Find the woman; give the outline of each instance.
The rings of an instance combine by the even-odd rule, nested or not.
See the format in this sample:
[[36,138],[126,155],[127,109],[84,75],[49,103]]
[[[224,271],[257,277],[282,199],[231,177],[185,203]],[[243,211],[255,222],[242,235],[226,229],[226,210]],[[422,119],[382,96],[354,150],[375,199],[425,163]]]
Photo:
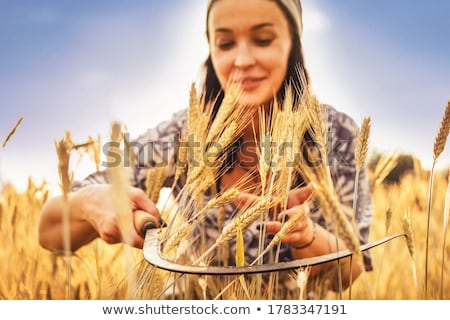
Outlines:
[[[214,117],[230,82],[244,91],[245,100],[237,101],[245,104],[253,119],[242,132],[239,141],[239,147],[234,149],[232,164],[221,178],[218,188],[225,190],[232,187],[242,176],[255,169],[258,162],[255,144],[254,130],[258,125],[258,110],[261,105],[267,111],[273,108],[274,97],[283,102],[287,84],[294,86],[294,102],[299,100],[305,81],[308,77],[304,64],[301,43],[302,25],[300,0],[209,0],[207,15],[207,35],[210,53],[205,65],[205,75],[202,97],[215,105]],[[110,192],[105,173],[98,172],[77,183],[69,195],[69,208],[71,224],[71,243],[73,251],[98,237],[109,243],[118,243],[123,238],[113,206],[106,200]],[[147,212],[154,225],[160,227],[160,216],[155,204],[148,199],[143,191],[149,166],[160,161],[174,162],[175,148],[167,149],[167,141],[175,145],[186,126],[186,111],[180,111],[170,120],[147,132],[135,141],[144,147],[136,154],[137,158],[132,177],[133,186],[128,193],[133,209]],[[330,170],[343,207],[352,208],[355,172],[354,163],[354,151],[356,126],[353,120],[331,107],[326,106],[331,137]],[[279,258],[284,261],[327,254],[346,247],[344,242],[328,229],[322,209],[315,206],[306,218],[299,221],[293,230],[283,238]],[[40,225],[40,244],[49,249],[63,248],[62,223],[62,197],[54,197],[43,207]],[[367,242],[372,215],[371,203],[366,174],[362,170],[358,186],[358,204],[355,217],[361,243]],[[312,193],[312,187],[299,184],[289,193],[287,210],[283,213],[289,217]],[[245,230],[246,253],[250,261],[256,257],[259,232],[258,224],[254,224]],[[362,272],[361,265],[354,263],[351,269],[347,264],[342,270],[342,283],[344,288]],[[217,217],[210,215],[205,223],[207,237],[213,238],[217,236]],[[142,247],[144,241],[133,226],[127,237],[131,246]],[[282,222],[276,220],[265,223],[267,234],[274,234],[281,229]],[[321,265],[311,269],[311,275],[317,275],[328,270],[331,265]],[[255,195],[241,194],[240,199],[254,201]],[[175,169],[166,177],[167,187],[172,182]],[[231,217],[236,206],[227,206],[227,217]],[[364,269],[371,270],[370,258],[366,257]],[[151,154],[150,159],[142,156]],[[251,183],[261,183],[256,180]]]

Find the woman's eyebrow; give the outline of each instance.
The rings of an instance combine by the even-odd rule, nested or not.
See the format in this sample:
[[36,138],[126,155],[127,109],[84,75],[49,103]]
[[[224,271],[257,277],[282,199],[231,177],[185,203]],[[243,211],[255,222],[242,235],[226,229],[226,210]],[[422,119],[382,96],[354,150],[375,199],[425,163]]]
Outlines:
[[216,28],[215,30],[216,34],[217,32],[220,33],[232,33],[232,30],[227,28]]
[[[249,30],[254,31],[267,27],[273,27],[274,25],[275,24],[268,22],[264,22],[266,23],[261,23],[254,26]],[[223,27],[220,27],[215,29],[215,32],[222,33],[231,33],[233,32],[232,29],[227,28]]]
[[254,26],[250,29],[253,31],[263,28],[268,27],[273,27],[274,25],[275,24],[268,22],[264,22],[266,23],[262,23]]

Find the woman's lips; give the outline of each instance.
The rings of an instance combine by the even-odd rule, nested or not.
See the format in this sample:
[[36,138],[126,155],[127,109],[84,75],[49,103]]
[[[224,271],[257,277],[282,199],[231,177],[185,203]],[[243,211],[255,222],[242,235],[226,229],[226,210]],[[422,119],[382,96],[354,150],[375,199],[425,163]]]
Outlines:
[[238,81],[237,82],[241,87],[243,91],[250,91],[258,87],[265,78],[261,77],[260,78],[252,77],[248,77],[250,78],[245,78]]

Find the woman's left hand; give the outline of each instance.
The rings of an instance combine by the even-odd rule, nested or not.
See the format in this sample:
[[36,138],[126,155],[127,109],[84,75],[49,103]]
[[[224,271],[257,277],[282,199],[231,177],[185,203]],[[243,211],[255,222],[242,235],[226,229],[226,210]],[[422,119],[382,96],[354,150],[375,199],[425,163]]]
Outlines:
[[[311,185],[291,190],[289,193],[287,201],[287,210],[281,212],[277,214],[277,220],[266,222],[266,234],[275,234],[279,232],[286,221],[294,216],[300,210],[304,210],[303,204],[312,196],[314,189]],[[314,236],[314,223],[310,218],[308,212],[302,217],[300,218],[292,228],[281,240],[284,243],[288,243],[295,247],[301,247],[311,242]],[[260,197],[246,193],[242,193],[238,198],[238,207],[242,207],[242,204],[248,205],[250,203],[256,202]],[[272,212],[279,212],[280,210],[279,206],[276,208],[272,208]]]

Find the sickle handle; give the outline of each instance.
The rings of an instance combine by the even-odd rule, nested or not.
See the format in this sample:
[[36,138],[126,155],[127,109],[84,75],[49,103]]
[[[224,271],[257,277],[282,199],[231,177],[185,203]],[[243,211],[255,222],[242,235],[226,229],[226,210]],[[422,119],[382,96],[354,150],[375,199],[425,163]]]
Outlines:
[[162,218],[157,218],[150,214],[144,211],[140,210],[136,210],[135,212],[134,210],[134,224],[136,229],[140,235],[141,235],[144,239],[146,234],[147,230],[154,229],[167,226],[166,225],[166,224]]

